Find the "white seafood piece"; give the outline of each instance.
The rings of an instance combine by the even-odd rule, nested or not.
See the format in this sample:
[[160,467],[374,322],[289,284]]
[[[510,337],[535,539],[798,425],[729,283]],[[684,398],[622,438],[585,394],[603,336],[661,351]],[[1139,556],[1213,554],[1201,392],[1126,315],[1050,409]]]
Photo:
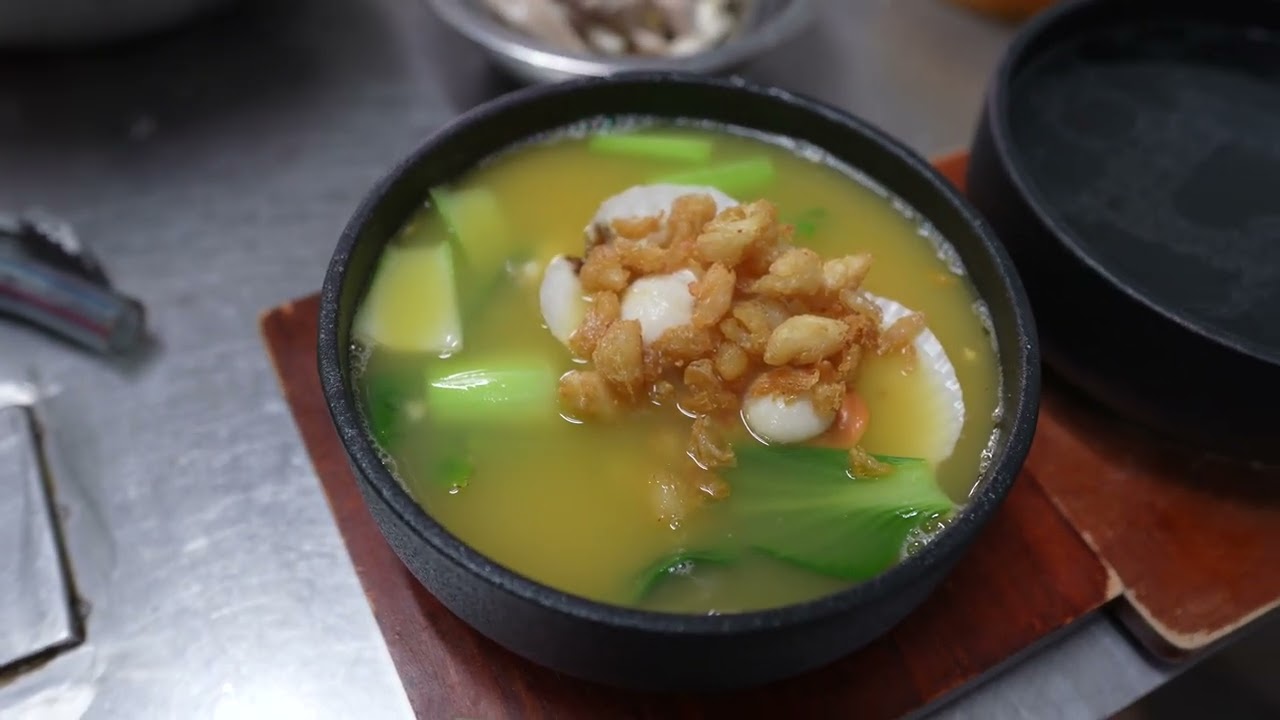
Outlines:
[[587,303],[578,274],[578,264],[564,255],[557,255],[547,264],[539,290],[539,297],[542,316],[549,330],[560,342],[567,344],[570,336],[582,323],[587,310]]
[[560,4],[551,2],[530,2],[526,0],[484,0],[484,4],[500,19],[510,25],[523,30],[538,39],[564,49],[584,52],[588,49],[574,29],[568,10]]
[[688,286],[698,278],[692,271],[685,269],[668,274],[647,276],[636,280],[625,290],[620,307],[622,319],[640,321],[642,340],[645,345],[651,344],[668,329],[691,323],[693,314],[694,298]]
[[[935,463],[942,461],[951,455],[963,429],[966,413],[962,389],[954,367],[941,343],[929,329],[925,328],[913,341],[917,361],[916,372],[924,373],[925,379],[931,389],[929,396],[934,405],[929,411],[929,415],[938,419],[936,434],[926,442],[928,449],[923,458]],[[879,307],[883,315],[882,328],[887,328],[899,319],[914,312],[898,302],[866,292],[866,297]]]
[[689,56],[709,49],[719,44],[731,33],[736,23],[734,16],[725,0],[706,0],[692,5],[692,27],[688,32],[677,35],[669,47],[669,53],[674,56]]
[[[923,381],[929,384],[929,396],[933,405],[928,416],[937,418],[938,424],[931,437],[926,439],[924,459],[937,463],[948,457],[953,451],[964,425],[965,409],[961,387],[954,368],[938,338],[927,327],[912,341],[917,357],[916,371],[924,374]],[[743,419],[755,435],[770,443],[798,443],[817,437],[829,428],[835,417],[818,414],[810,396],[804,395],[788,400],[776,395],[753,396],[749,392],[743,404]],[[899,319],[914,312],[898,302],[866,292],[866,297],[878,306],[883,314],[881,329],[886,329]]]
[[586,229],[590,244],[600,242],[602,231],[615,219],[649,217],[669,213],[674,201],[680,197],[692,194],[708,194],[715,200],[718,212],[739,204],[736,200],[714,187],[706,186],[667,184],[650,184],[633,186],[603,201]]
[[614,56],[624,55],[627,51],[627,39],[622,35],[606,27],[599,25],[588,26],[584,34],[589,46],[607,55]]
[[695,4],[690,3],[686,0],[652,0],[652,4],[663,16],[667,26],[671,29],[673,36],[678,37],[690,34],[696,31]]
[[819,413],[809,393],[790,399],[777,395],[753,395],[749,389],[741,410],[743,420],[754,435],[770,444],[786,444],[803,442],[825,433],[835,419],[835,413],[827,414]]
[[[622,318],[641,322],[643,342],[650,344],[669,328],[688,323],[692,320],[693,297],[687,286],[697,279],[691,271],[683,270],[671,274],[639,278],[628,287],[621,299]],[[653,184],[633,187],[603,201],[587,230],[588,248],[602,240],[601,228],[617,218],[654,216],[667,213],[676,199],[684,195],[704,193],[712,196],[720,210],[737,205],[737,201],[713,187],[669,184]],[[554,336],[565,344],[584,319],[587,305],[578,276],[579,265],[564,255],[557,255],[549,263],[544,273],[539,293],[543,319]]]

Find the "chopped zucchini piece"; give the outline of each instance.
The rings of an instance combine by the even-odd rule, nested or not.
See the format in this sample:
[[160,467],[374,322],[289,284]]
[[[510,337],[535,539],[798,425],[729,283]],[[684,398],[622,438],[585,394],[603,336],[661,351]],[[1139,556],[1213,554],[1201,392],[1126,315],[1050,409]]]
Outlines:
[[489,280],[504,271],[508,245],[508,230],[498,198],[489,188],[476,187],[463,189],[436,188],[430,192],[431,199],[449,231],[449,236],[458,260],[458,269],[462,278],[464,296],[483,292]]
[[457,300],[452,249],[448,243],[439,242],[429,246],[406,246],[388,245],[383,251],[369,289],[353,320],[353,335],[362,342],[379,345],[395,351],[429,353],[442,355],[456,353],[461,349],[463,340],[461,322]]

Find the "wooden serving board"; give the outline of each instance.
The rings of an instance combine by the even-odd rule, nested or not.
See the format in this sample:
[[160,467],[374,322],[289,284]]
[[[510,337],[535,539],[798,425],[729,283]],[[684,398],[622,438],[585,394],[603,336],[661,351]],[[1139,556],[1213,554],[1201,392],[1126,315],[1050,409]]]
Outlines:
[[464,625],[419,585],[389,548],[364,506],[323,401],[315,361],[318,301],[312,296],[266,312],[260,325],[287,399],[416,715],[433,720],[444,718],[615,718],[826,717],[894,718],[919,710],[1003,663],[1116,597],[1118,585],[1029,474],[1021,475],[1003,506],[956,568],[931,597],[899,626],[866,648],[829,667],[800,678],[749,691],[708,697],[642,695],[605,688],[554,673],[509,653]]
[[[1121,618],[1139,640],[1161,659],[1178,660],[1207,649],[1280,604],[1280,468],[1260,468],[1207,455],[1197,449],[1176,445],[1114,416],[1049,378],[1044,395],[1037,432],[1027,466],[1041,487],[1120,582],[1124,601],[1117,606]],[[937,161],[938,167],[958,186],[963,188],[968,156],[963,152]]]
[[1149,650],[1165,660],[1176,661],[1208,649],[1280,604],[1280,468],[1262,469],[1212,457],[1153,438],[1147,432],[1099,411],[1094,405],[1066,390],[1046,394],[1028,466],[1044,491],[1121,583],[1124,601],[1116,605],[1120,619]]

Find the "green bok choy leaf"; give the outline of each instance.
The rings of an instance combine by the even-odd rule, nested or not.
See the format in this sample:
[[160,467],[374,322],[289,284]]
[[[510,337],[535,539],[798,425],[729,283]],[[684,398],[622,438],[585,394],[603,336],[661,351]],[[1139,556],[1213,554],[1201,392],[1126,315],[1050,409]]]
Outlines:
[[848,454],[843,450],[801,446],[766,446],[754,444],[736,448],[737,466],[723,471],[733,490],[729,505],[748,544],[779,559],[822,574],[852,581],[864,581],[886,570],[900,559],[907,539],[914,529],[953,510],[953,503],[937,485],[931,465],[920,459],[874,456],[893,470],[876,478],[857,478],[850,476]]

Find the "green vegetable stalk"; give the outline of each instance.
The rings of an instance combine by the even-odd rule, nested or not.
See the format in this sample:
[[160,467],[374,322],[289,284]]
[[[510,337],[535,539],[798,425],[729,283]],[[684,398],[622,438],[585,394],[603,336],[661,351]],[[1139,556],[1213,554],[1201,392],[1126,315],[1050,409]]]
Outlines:
[[757,195],[769,186],[775,180],[775,170],[770,158],[760,156],[714,166],[667,174],[654,178],[653,182],[674,184],[712,186],[731,196],[742,198]]
[[634,599],[637,603],[645,598],[659,585],[667,579],[674,576],[688,576],[693,574],[698,566],[707,565],[727,565],[736,561],[737,555],[731,551],[718,549],[707,549],[703,550],[682,550],[660,559],[641,572],[637,579]]
[[459,364],[460,358],[432,364],[427,370],[426,381],[427,411],[435,425],[446,427],[469,424],[524,423],[553,415],[558,409],[557,392],[558,374],[545,359],[506,359],[469,367]]
[[618,133],[594,135],[588,142],[589,150],[599,154],[637,157],[691,163],[704,163],[710,159],[714,147],[710,140],[667,133],[643,132]]

